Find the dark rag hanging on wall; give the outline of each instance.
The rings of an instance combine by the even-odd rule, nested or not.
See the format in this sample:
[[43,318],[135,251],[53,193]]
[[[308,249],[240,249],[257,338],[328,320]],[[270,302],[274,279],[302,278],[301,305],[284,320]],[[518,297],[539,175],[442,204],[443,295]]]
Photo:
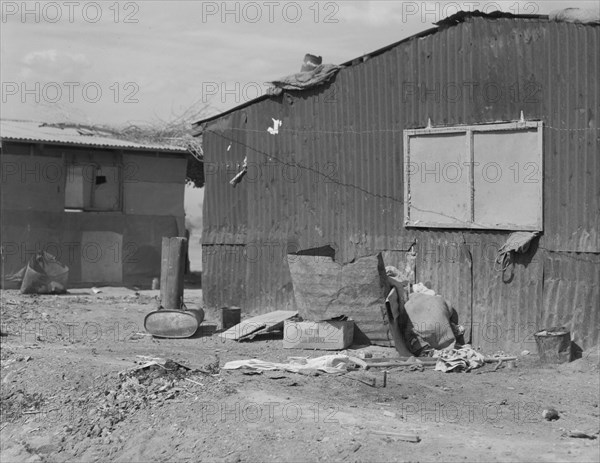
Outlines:
[[514,264],[514,254],[519,252],[523,254],[527,252],[531,243],[540,233],[538,232],[515,232],[510,235],[505,243],[498,251],[495,263],[501,266],[498,270],[504,272],[509,268],[511,264]]

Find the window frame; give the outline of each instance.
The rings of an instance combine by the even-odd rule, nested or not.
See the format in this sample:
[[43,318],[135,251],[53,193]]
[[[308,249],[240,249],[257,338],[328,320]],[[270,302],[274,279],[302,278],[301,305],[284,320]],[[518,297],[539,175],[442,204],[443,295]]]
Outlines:
[[[123,193],[124,195],[123,167],[122,158],[119,154],[113,153],[110,160],[98,159],[105,156],[96,156],[92,152],[89,157],[84,160],[76,154],[70,154],[66,155],[64,160],[65,164],[65,199],[64,212],[90,212],[107,214],[111,213],[122,214],[124,206]],[[95,195],[95,191],[94,187],[96,183],[97,173],[104,167],[116,169],[117,174],[118,203],[118,207],[114,209],[108,209],[93,207]],[[88,206],[86,206],[86,197],[83,198],[83,208],[75,208],[67,206],[67,187],[69,172],[71,166],[83,166],[83,181],[85,185],[86,180],[85,169],[92,165],[96,167],[93,171],[93,177],[90,181],[91,186],[87,200]],[[85,195],[85,187],[83,192]]]
[[[436,228],[488,230],[539,231],[543,231],[543,183],[543,121],[519,121],[514,122],[489,123],[474,125],[464,125],[437,127],[430,127],[415,129],[405,129],[403,134],[404,188],[404,228]],[[540,178],[539,185],[536,192],[539,208],[538,218],[533,225],[519,225],[508,223],[492,225],[479,224],[475,222],[475,171],[474,134],[482,132],[524,131],[536,129],[537,135],[536,151],[534,155],[539,164]],[[410,200],[411,196],[410,181],[410,175],[407,168],[411,163],[410,142],[411,137],[436,134],[464,134],[467,157],[470,163],[469,182],[469,190],[470,194],[469,203],[470,221],[461,223],[438,223],[430,221],[410,221]]]

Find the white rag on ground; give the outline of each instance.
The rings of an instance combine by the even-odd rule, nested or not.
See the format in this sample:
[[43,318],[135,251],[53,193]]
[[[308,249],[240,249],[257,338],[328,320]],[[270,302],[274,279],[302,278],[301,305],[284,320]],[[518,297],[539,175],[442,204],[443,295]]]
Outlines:
[[434,351],[433,357],[438,359],[436,365],[435,370],[438,371],[447,372],[455,370],[460,370],[469,371],[485,364],[485,357],[480,353],[475,351],[470,345],[466,344],[457,349],[455,348],[449,347],[445,349]]
[[288,359],[289,363],[277,363],[264,361],[256,359],[240,360],[227,362],[222,368],[226,370],[231,370],[243,368],[259,371],[266,371],[281,370],[296,373],[305,370],[317,370],[329,373],[338,373],[347,371],[349,366],[353,365],[357,365],[365,369],[367,365],[363,360],[357,358],[344,355],[326,355],[316,358],[292,357]]

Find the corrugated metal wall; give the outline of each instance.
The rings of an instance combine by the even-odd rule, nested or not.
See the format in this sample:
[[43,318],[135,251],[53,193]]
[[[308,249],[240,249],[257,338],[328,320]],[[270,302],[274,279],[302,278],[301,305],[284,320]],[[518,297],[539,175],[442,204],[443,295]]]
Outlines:
[[548,72],[542,74],[543,90],[543,102],[542,109],[547,126],[544,150],[544,205],[545,225],[543,246],[554,251],[589,252],[600,253],[600,148],[599,141],[600,113],[600,87],[598,79],[600,75],[600,28],[570,24],[551,23],[548,27],[547,36],[548,46],[538,49]]
[[547,252],[542,255],[544,276],[543,310],[540,316],[540,324],[544,326],[566,326],[573,332],[578,343],[583,340],[584,347],[596,345],[598,341],[598,332],[600,328],[600,284],[600,255],[591,253]]
[[[600,253],[600,169],[598,151],[598,111],[600,96],[596,79],[600,72],[598,27],[549,22],[542,19],[503,19],[471,18],[463,23],[425,37],[411,39],[377,56],[340,71],[332,84],[310,91],[263,100],[208,124],[203,138],[208,162],[241,162],[246,154],[250,167],[247,178],[234,190],[227,182],[236,172],[207,176],[204,245],[244,243],[261,249],[261,259],[246,263],[246,309],[262,312],[293,304],[289,271],[283,258],[271,261],[262,255],[275,245],[292,251],[329,245],[336,250],[336,260],[346,262],[384,250],[406,250],[417,240],[417,279],[431,281],[434,287],[456,306],[463,320],[469,320],[471,274],[464,251],[453,261],[431,259],[426,247],[440,246],[445,250],[461,249],[463,240],[474,242],[488,255],[473,253],[474,321],[489,331],[502,327],[502,336],[474,329],[474,342],[488,348],[521,347],[532,340],[530,330],[552,319],[558,308],[548,302],[544,276],[547,250],[575,253]],[[516,263],[512,280],[506,284],[493,265],[493,252],[503,243],[509,233],[428,231],[403,228],[403,129],[425,127],[430,119],[434,126],[518,120],[522,111],[527,120],[544,120],[544,232],[534,259],[523,258]],[[209,262],[205,281],[224,276],[226,261]],[[589,291],[597,273],[580,271],[579,289]],[[587,315],[598,310],[598,294],[580,296],[596,304],[584,310]],[[279,135],[268,134],[273,118],[284,121]],[[595,328],[587,329],[590,342],[598,342],[597,314]],[[567,260],[554,261],[556,266],[565,266]],[[571,320],[576,332],[580,323]]]
[[246,134],[245,125],[246,117],[244,112],[236,112],[228,117],[218,121],[207,136],[205,155],[205,175],[207,187],[205,193],[203,208],[203,234],[202,241],[204,245],[223,244],[242,244],[246,242],[248,215],[247,199],[248,195],[244,188],[232,188],[229,182],[242,168],[243,162],[246,155]]

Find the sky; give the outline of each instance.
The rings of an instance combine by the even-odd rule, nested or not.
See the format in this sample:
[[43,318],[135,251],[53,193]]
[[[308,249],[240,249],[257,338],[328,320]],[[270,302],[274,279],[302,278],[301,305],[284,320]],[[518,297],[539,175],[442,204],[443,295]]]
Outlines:
[[[566,7],[599,8],[597,1],[388,1],[270,1],[170,1],[162,0],[114,1],[0,1],[0,79],[2,86],[0,117],[51,122],[73,122],[110,125],[154,123],[178,117],[190,110],[202,116],[209,116],[251,100],[264,92],[268,81],[300,71],[305,53],[322,56],[324,63],[340,64],[432,27],[434,23],[460,10],[503,11],[519,14],[543,14]],[[186,210],[196,210],[204,192],[190,190],[186,196]]]

